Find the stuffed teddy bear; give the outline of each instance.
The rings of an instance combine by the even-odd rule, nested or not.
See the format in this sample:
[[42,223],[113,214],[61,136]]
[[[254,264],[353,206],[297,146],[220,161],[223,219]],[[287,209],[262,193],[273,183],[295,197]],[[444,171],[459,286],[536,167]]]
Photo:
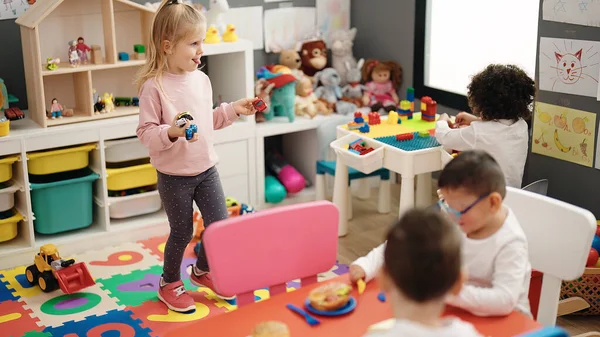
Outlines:
[[296,78],[300,79],[304,75],[300,68],[302,64],[302,61],[299,53],[293,49],[289,49],[281,51],[279,58],[279,64],[287,67],[291,69],[292,73]]
[[311,119],[315,117],[317,113],[325,114],[326,115],[332,113],[334,109],[329,109],[324,102],[320,101],[313,92],[312,81],[307,77],[302,77],[298,82],[296,89],[295,111],[296,115],[301,116],[309,115]]
[[255,95],[263,100],[267,107],[263,112],[257,112],[255,115],[256,123],[260,123],[265,121],[265,113],[270,113],[271,103],[271,92],[275,85],[275,84],[269,82],[264,78],[258,80],[255,85]]
[[331,47],[332,61],[332,66],[340,75],[342,80],[340,84],[343,86],[346,84],[346,79],[347,63],[352,67],[356,67],[357,62],[353,54],[353,42],[356,36],[356,28],[347,29],[341,29],[333,31],[330,35],[329,43]]
[[[341,101],[342,95],[342,91],[340,85],[341,77],[334,68],[326,68],[314,75],[316,91],[315,89],[315,95],[326,104],[329,109],[333,109],[337,112],[344,115],[355,112],[358,107],[354,104],[349,102]],[[318,85],[322,83],[322,87]]]

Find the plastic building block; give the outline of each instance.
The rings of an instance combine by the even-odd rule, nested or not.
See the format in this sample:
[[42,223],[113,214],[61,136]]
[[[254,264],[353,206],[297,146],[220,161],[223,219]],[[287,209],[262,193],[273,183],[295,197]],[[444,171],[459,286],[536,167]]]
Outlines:
[[118,55],[118,59],[121,61],[127,61],[131,58],[129,58],[129,54],[125,52],[119,52]]
[[413,101],[414,103],[415,96],[414,92],[414,88],[412,87],[408,87],[407,89],[407,93],[406,100],[407,100],[412,103]]
[[144,54],[146,51],[145,46],[140,44],[135,44],[134,47],[134,51],[135,53]]
[[406,100],[402,100],[400,103],[400,110],[406,110],[410,111],[410,101]]
[[190,140],[192,139],[194,134],[197,133],[198,129],[196,125],[195,124],[191,124],[185,131],[186,136],[186,140]]
[[430,135],[429,131],[419,131],[418,134],[418,136],[422,138],[426,138],[430,137]]
[[412,140],[414,137],[413,133],[406,133],[404,134],[399,134],[395,136],[396,140],[399,141],[403,141]]
[[362,113],[360,111],[356,111],[355,113],[354,111],[354,117],[355,119],[361,117],[362,119]]
[[398,113],[395,111],[390,111],[387,119],[387,123],[390,124],[398,124]]
[[435,147],[439,147],[440,145],[437,141],[435,137],[431,137],[425,138],[418,137],[418,132],[413,132],[413,139],[409,140],[400,141],[396,140],[396,136],[391,136],[375,138],[375,140],[379,141],[390,146],[392,146],[405,151],[412,151],[425,149]]
[[371,125],[377,125],[381,123],[380,118],[380,114],[377,112],[370,112],[368,115],[368,124]]
[[349,144],[349,151],[356,154],[360,155],[364,155],[375,150],[371,147],[367,148],[366,145],[367,145],[365,141],[361,139],[359,139]]
[[359,128],[359,131],[362,133],[368,133],[370,132],[370,128],[368,124],[364,124],[363,126]]
[[356,130],[363,126],[365,124],[363,123],[349,122],[347,125],[349,130]]

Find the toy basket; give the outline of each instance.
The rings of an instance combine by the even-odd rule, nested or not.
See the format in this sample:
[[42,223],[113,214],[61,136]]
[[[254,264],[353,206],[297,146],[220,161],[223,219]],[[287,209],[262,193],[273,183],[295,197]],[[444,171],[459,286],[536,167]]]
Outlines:
[[589,316],[594,315],[600,315],[600,268],[586,268],[583,275],[578,280],[570,281],[564,281],[561,290],[560,299],[562,300],[574,297],[579,297],[586,301],[590,306],[589,308],[572,313],[574,315],[585,315]]
[[[340,160],[349,167],[353,168],[365,174],[369,174],[383,167],[384,149],[383,144],[362,137],[358,134],[353,133],[342,137],[332,142],[330,145],[333,148],[337,155],[338,160]],[[373,147],[373,151],[364,155],[359,155],[348,150],[349,144],[360,139],[364,140],[366,144],[366,147]]]

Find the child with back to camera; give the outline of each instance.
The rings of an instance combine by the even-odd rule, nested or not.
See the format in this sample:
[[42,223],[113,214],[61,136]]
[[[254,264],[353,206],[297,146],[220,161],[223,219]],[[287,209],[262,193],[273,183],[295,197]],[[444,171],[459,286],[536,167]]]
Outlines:
[[464,279],[461,266],[461,234],[457,227],[440,212],[433,210],[412,209],[405,213],[388,232],[384,256],[384,264],[379,273],[379,283],[390,300],[394,316],[394,323],[388,330],[380,331],[375,330],[368,333],[368,337],[384,337],[388,336],[423,337],[429,336],[444,337],[481,337],[471,324],[454,317],[442,318],[446,296],[459,293]]
[[451,128],[450,117],[446,114],[442,114],[436,124],[435,137],[442,146],[459,151],[475,149],[485,150],[495,158],[505,175],[507,184],[512,187],[520,188],[528,149],[529,135],[527,121],[531,116],[532,106],[536,92],[534,80],[529,77],[523,70],[513,65],[491,64],[482,71],[474,76],[468,86],[468,101],[471,109],[475,115],[460,111],[455,120],[458,128]]
[[[528,295],[531,267],[529,261],[527,239],[518,221],[512,211],[502,203],[506,193],[506,185],[503,173],[498,164],[490,154],[480,150],[464,151],[448,163],[441,173],[438,182],[440,199],[438,203],[441,209],[459,226],[463,233],[463,263],[468,273],[468,280],[459,295],[450,297],[448,303],[480,316],[505,316],[515,310],[531,316]],[[368,254],[352,263],[350,267],[350,280],[356,282],[359,278],[369,281],[383,264],[383,252],[387,243],[383,243]]]
[[[251,98],[246,98],[230,103],[224,103],[213,110],[212,89],[209,77],[198,69],[203,51],[203,42],[206,32],[206,20],[203,14],[192,6],[177,0],[163,0],[155,16],[153,23],[147,61],[141,70],[137,81],[140,100],[140,111],[137,135],[141,141],[149,150],[151,162],[158,172],[158,189],[170,226],[170,233],[164,251],[164,264],[158,297],[169,309],[179,312],[195,310],[195,302],[185,289],[180,277],[180,268],[185,250],[193,235],[193,202],[195,201],[203,217],[205,226],[228,217],[224,195],[216,165],[218,159],[213,146],[214,131],[229,126],[242,115],[250,115],[255,113]],[[219,295],[212,282],[205,253],[202,249],[189,277],[192,284],[210,288]],[[187,112],[194,118],[181,127],[175,125],[177,114]],[[186,140],[185,130],[194,122],[198,130],[191,139]]]

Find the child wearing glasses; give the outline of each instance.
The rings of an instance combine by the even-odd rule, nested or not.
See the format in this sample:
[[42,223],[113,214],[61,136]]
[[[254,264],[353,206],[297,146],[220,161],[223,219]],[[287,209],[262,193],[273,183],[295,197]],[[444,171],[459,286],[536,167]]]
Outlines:
[[521,188],[523,173],[528,150],[529,133],[526,121],[530,118],[536,89],[534,81],[521,69],[513,65],[491,64],[482,71],[474,76],[468,86],[468,103],[474,115],[464,112],[457,114],[454,124],[450,122],[450,117],[446,114],[442,114],[436,124],[435,138],[444,147],[459,151],[478,149],[485,150],[496,159],[505,175],[508,186]]
[[[439,207],[459,226],[463,233],[463,264],[468,276],[467,283],[458,295],[448,297],[447,303],[464,309],[476,315],[483,316],[506,315],[515,310],[531,316],[528,298],[528,292],[531,269],[529,261],[527,240],[514,214],[503,202],[506,192],[506,184],[503,172],[492,156],[481,150],[464,151],[446,165],[439,177]],[[359,279],[370,280],[383,264],[384,243],[372,251],[365,257],[361,257],[350,266],[350,278],[354,283]]]

